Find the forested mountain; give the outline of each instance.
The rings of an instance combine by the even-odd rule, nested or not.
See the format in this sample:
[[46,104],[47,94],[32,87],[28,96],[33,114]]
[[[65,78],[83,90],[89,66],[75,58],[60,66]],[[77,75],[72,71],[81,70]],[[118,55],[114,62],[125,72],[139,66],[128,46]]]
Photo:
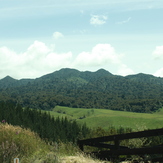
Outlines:
[[163,84],[163,78],[157,77],[156,77],[152,75],[140,73],[136,75],[129,75],[125,77],[128,79],[130,79],[137,82],[141,82],[155,84],[161,84],[159,85]]
[[25,79],[17,80],[9,76],[6,76],[6,77],[0,80],[0,90],[2,87],[2,89],[11,87],[15,87],[25,85],[29,82],[33,81],[33,79]]
[[28,79],[16,80],[8,76],[0,80],[0,100],[12,100],[17,101],[25,107],[36,108],[47,110],[51,109],[58,105],[73,107],[94,108],[104,108],[108,109],[129,111],[140,112],[152,112],[158,110],[163,104],[163,78],[156,77],[151,75],[144,74],[130,75],[125,77],[114,75],[107,71],[103,69],[101,69],[95,72],[91,72],[87,71],[83,72],[77,71],[79,70],[65,68],[50,74],[48,74],[36,79]]

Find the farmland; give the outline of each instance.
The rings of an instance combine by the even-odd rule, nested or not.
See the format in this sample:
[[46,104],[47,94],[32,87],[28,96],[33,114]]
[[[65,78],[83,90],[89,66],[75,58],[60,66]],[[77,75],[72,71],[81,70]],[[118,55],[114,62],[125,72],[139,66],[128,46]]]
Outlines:
[[102,109],[92,109],[76,108],[64,107],[60,106],[56,106],[53,110],[54,111],[48,111],[52,116],[57,117],[66,117],[69,119],[75,119],[77,122],[82,123],[86,123],[88,127],[92,128],[101,127],[106,130],[109,126],[113,126],[117,128],[121,127],[128,128],[143,130],[148,128],[151,129],[159,128],[163,127],[163,108],[158,111],[159,112],[151,113],[138,113],[121,111],[117,111]]

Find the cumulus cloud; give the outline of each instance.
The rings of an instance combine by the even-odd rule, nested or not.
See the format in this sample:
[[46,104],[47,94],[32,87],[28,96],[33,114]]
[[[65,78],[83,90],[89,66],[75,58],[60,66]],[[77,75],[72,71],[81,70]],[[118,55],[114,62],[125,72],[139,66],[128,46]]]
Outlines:
[[0,50],[0,79],[6,76],[7,75],[9,75],[17,79],[26,78],[34,78],[39,77],[45,74],[53,72],[56,70],[67,67],[71,68],[75,68],[80,70],[84,68],[86,70],[96,70],[100,68],[108,67],[116,69],[118,69],[118,73],[121,75],[125,75],[133,73],[134,72],[121,62],[122,55],[121,54],[117,54],[114,48],[109,44],[98,44],[92,48],[93,49],[89,52],[84,51],[80,53],[75,56],[71,53],[73,52],[57,53],[49,44],[49,46],[42,42],[38,41],[34,41],[34,43],[28,47],[26,51],[22,53],[17,53],[10,49],[6,47],[1,47]]
[[157,46],[153,52],[153,55],[154,59],[163,59],[163,46]]
[[90,24],[93,25],[101,25],[105,24],[107,19],[108,19],[107,16],[103,15],[91,15]]
[[54,32],[53,34],[53,38],[56,39],[63,38],[64,36],[62,33],[58,32]]
[[59,54],[55,52],[49,47],[42,42],[38,41],[36,41],[23,53],[19,54],[6,47],[1,47],[0,50],[0,77],[1,78],[7,75],[9,75],[16,78],[35,78],[50,72],[54,71],[55,69],[59,69],[64,67],[69,66],[72,57],[72,53],[71,52],[63,53]]
[[[12,51],[6,47],[1,47],[0,50],[0,61],[1,67],[5,66],[6,64],[12,61],[18,60],[17,59],[17,54],[13,51]],[[8,66],[10,66],[9,64]]]
[[0,74],[1,76],[5,75],[5,74],[10,72],[12,69],[14,72],[15,66],[17,66],[17,61],[18,63],[21,62],[21,58],[19,58],[19,56],[13,51],[6,47],[1,47],[0,50]]
[[116,64],[120,63],[120,55],[116,54],[115,49],[109,44],[98,44],[94,47],[93,48],[91,52],[81,52],[76,58],[74,62],[74,65],[81,66],[100,66],[108,64]]
[[[155,61],[157,60],[157,62],[160,61],[160,63],[163,59],[163,46],[156,46],[155,50],[153,51],[152,56]],[[163,67],[159,69],[153,74],[154,76],[163,77]]]
[[162,68],[158,70],[154,73],[154,76],[161,77],[163,77],[163,68]]
[[118,74],[124,76],[131,74],[134,74],[134,71],[128,67],[126,66],[128,65],[126,65],[122,63],[119,65]]
[[72,67],[88,67],[93,68],[109,67],[116,70],[117,72],[117,74],[124,76],[131,74],[134,74],[134,71],[122,62],[122,57],[124,57],[124,55],[122,54],[117,54],[114,48],[109,44],[98,44],[94,47],[93,47],[91,52],[82,52],[79,54],[78,55],[72,65],[74,66]]

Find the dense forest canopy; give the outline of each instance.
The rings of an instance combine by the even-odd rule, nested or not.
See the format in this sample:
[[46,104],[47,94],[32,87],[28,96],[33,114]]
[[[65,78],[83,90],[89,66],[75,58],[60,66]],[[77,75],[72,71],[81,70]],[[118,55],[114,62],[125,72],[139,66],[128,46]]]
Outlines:
[[50,74],[41,77],[36,79],[24,79],[18,80],[11,78],[13,77],[8,76],[0,80],[0,100],[13,100],[18,102],[24,107],[35,108],[37,109],[50,110],[57,105],[80,108],[78,107],[87,108],[103,108],[107,109],[127,111],[140,112],[153,112],[157,110],[163,106],[163,78],[157,77],[150,75],[140,73],[140,74],[126,76],[126,77],[114,75],[107,71],[103,69],[101,69],[95,72],[91,72],[87,71],[83,72],[73,69],[65,68]]

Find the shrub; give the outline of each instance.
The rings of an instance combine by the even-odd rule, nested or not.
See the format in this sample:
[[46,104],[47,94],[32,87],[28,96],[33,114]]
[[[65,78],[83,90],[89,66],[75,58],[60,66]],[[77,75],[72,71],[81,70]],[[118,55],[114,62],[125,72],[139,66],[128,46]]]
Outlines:
[[[14,158],[20,158],[20,161],[24,163],[32,163],[37,162],[35,161],[39,159],[41,161],[46,160],[46,163],[49,163],[53,161],[53,163],[57,161],[55,154],[50,151],[50,146],[48,145],[42,140],[40,138],[37,134],[33,132],[29,129],[24,129],[19,126],[13,126],[6,123],[0,123],[0,162],[3,163],[8,163],[13,162]],[[50,155],[48,154],[51,153]]]

